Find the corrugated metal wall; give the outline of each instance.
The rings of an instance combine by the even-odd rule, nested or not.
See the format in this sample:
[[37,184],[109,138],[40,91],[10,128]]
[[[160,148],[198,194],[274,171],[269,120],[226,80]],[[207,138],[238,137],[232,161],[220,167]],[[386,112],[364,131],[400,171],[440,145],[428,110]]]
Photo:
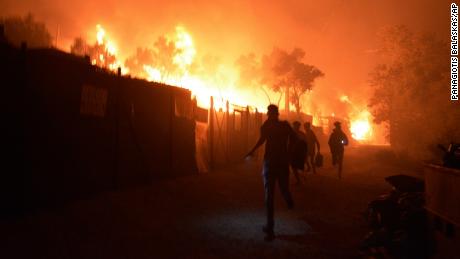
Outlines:
[[5,139],[4,149],[8,155],[2,157],[2,163],[5,167],[2,184],[2,199],[11,207],[38,206],[63,202],[73,198],[87,196],[102,191],[147,183],[156,178],[196,173],[195,150],[195,124],[192,114],[191,94],[189,90],[119,76],[90,65],[85,59],[51,49],[35,50],[20,50],[1,45],[0,73],[2,84],[1,113],[2,119],[1,134]]

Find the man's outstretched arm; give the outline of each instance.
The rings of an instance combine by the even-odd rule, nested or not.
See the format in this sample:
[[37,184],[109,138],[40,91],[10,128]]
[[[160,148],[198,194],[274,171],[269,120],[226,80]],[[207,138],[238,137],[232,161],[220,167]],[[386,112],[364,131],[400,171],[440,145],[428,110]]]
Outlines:
[[266,139],[262,136],[261,136],[258,141],[255,145],[251,150],[251,151],[247,153],[246,157],[251,156],[252,156],[255,151],[262,145],[264,144],[265,140]]

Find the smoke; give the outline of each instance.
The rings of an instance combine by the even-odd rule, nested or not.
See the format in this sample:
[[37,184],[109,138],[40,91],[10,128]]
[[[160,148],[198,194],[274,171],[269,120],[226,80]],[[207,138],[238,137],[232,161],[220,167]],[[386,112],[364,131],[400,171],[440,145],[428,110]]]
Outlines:
[[390,141],[394,147],[414,157],[427,159],[431,155],[429,151],[435,149],[436,144],[447,144],[451,141],[460,142],[460,133],[458,129],[458,123],[460,116],[460,103],[450,102],[449,93],[449,63],[449,45],[447,41],[438,39],[431,34],[415,33],[403,26],[387,27],[381,34],[382,40],[380,51],[384,58],[382,64],[374,68],[371,78],[375,91],[370,103],[377,122],[390,122]]
[[125,64],[132,74],[144,78],[148,78],[152,76],[148,72],[148,67],[158,69],[158,77],[154,78],[157,81],[167,81],[167,78],[173,75],[181,74],[180,68],[181,69],[180,65],[174,62],[175,57],[181,53],[181,49],[176,47],[173,41],[169,40],[164,36],[160,36],[153,44],[151,47],[138,47],[135,54],[126,60]]
[[45,24],[35,21],[33,16],[30,14],[24,17],[16,17],[16,16],[4,18],[0,18],[0,22],[4,27],[4,32],[6,37],[10,43],[19,48],[22,42],[26,42],[28,46],[33,48],[42,47],[50,47],[52,42],[50,34],[46,28]]
[[323,72],[314,66],[303,62],[306,55],[304,50],[300,48],[294,48],[291,52],[275,47],[270,53],[263,55],[259,60],[254,53],[240,56],[236,62],[240,72],[240,77],[239,84],[256,87],[262,90],[269,100],[269,102],[275,103],[279,105],[280,98],[275,102],[270,97],[269,90],[272,95],[279,92],[279,97],[288,93],[290,102],[294,105],[297,111],[300,112],[302,104],[300,98],[308,91],[312,90],[314,81],[318,78],[324,76]]
[[[168,67],[176,73],[183,73],[183,69],[168,60],[158,61],[157,49],[170,50],[166,42],[158,38],[173,31],[178,25],[187,28],[194,40],[197,55],[192,63],[187,66],[188,72],[197,74],[201,71],[212,71],[214,78],[206,81],[218,84],[225,82],[234,83],[231,87],[247,88],[248,94],[241,99],[250,99],[252,95],[260,97],[266,105],[269,98],[275,103],[279,96],[256,84],[259,71],[254,64],[261,61],[256,58],[268,53],[277,45],[280,49],[291,50],[297,46],[306,51],[305,58],[309,63],[321,69],[326,76],[316,81],[312,91],[302,97],[303,112],[317,111],[324,115],[346,116],[347,104],[340,101],[340,96],[347,95],[355,106],[365,107],[373,91],[368,81],[368,75],[376,63],[381,63],[382,59],[375,50],[379,40],[377,33],[382,26],[404,24],[413,32],[426,31],[437,32],[437,38],[448,38],[450,1],[444,0],[440,1],[420,0],[400,1],[396,0],[380,1],[352,0],[306,1],[218,0],[214,1],[198,0],[159,1],[141,0],[136,1],[82,0],[2,0],[0,4],[0,16],[23,15],[30,12],[40,21],[44,21],[57,46],[68,51],[75,38],[80,37],[88,42],[92,42],[96,24],[103,24],[120,51],[116,57],[132,70],[147,75],[144,63]],[[235,61],[248,63],[240,73],[240,84],[228,79],[239,72],[231,71],[235,67]],[[232,94],[226,89],[220,89],[221,93]],[[254,53],[246,56],[246,60],[240,56],[245,53]]]

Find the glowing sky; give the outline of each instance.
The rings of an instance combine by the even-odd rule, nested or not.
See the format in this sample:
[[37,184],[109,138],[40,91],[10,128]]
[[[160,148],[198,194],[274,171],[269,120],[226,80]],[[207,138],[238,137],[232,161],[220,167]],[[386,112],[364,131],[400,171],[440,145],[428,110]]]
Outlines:
[[68,49],[73,38],[80,36],[90,38],[96,24],[103,24],[126,56],[131,55],[137,46],[148,46],[160,35],[173,31],[177,25],[184,25],[193,36],[198,53],[218,56],[223,62],[232,63],[239,55],[253,52],[259,55],[267,53],[275,46],[290,50],[294,47],[303,48],[307,53],[305,61],[319,67],[327,76],[318,81],[311,98],[321,100],[324,105],[333,100],[338,103],[338,97],[345,93],[352,100],[364,102],[370,91],[367,85],[369,71],[378,61],[374,52],[377,42],[376,33],[382,26],[404,24],[414,31],[431,31],[448,40],[450,2],[444,1],[412,0],[408,1],[388,0],[370,0],[294,1],[290,0],[278,1],[259,0],[255,1],[239,0],[226,1],[222,0],[184,0],[176,1],[128,0],[109,1],[85,0],[1,0],[0,5],[0,15],[23,15],[29,12],[33,13],[37,20],[45,21],[51,33],[55,34],[58,24],[61,32],[59,47]]

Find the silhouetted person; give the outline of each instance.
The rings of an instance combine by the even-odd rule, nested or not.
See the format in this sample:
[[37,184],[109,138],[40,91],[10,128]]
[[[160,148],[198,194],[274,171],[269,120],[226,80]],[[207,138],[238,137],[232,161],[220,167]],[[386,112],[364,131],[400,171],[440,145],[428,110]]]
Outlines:
[[274,194],[275,184],[277,181],[281,192],[286,202],[289,209],[292,209],[294,205],[292,197],[289,190],[289,157],[288,146],[290,141],[294,141],[296,139],[296,135],[290,126],[288,122],[279,120],[278,106],[272,104],[268,106],[268,118],[261,127],[261,134],[259,139],[255,146],[246,156],[250,156],[262,145],[266,142],[263,166],[263,175],[265,194],[265,202],[267,217],[267,222],[263,229],[266,234],[265,240],[270,241],[274,239]]
[[318,153],[320,153],[320,145],[318,140],[314,132],[312,131],[310,122],[306,122],[304,125],[306,139],[307,147],[308,147],[307,152],[306,165],[307,163],[307,172],[311,170],[310,169],[311,167],[313,173],[316,173],[315,156],[316,152],[315,145],[317,148]]
[[297,139],[292,143],[291,158],[291,167],[298,184],[301,184],[301,179],[300,181],[299,173],[303,172],[305,163],[305,159],[307,152],[307,148],[306,135],[300,129],[301,123],[297,121],[296,121],[294,122],[293,123],[293,129],[294,131],[297,135]]
[[348,143],[348,139],[344,132],[342,131],[340,122],[336,121],[334,124],[335,128],[331,134],[328,142],[332,156],[332,162],[333,166],[338,165],[338,175],[341,179],[344,151],[344,146],[349,144]]

